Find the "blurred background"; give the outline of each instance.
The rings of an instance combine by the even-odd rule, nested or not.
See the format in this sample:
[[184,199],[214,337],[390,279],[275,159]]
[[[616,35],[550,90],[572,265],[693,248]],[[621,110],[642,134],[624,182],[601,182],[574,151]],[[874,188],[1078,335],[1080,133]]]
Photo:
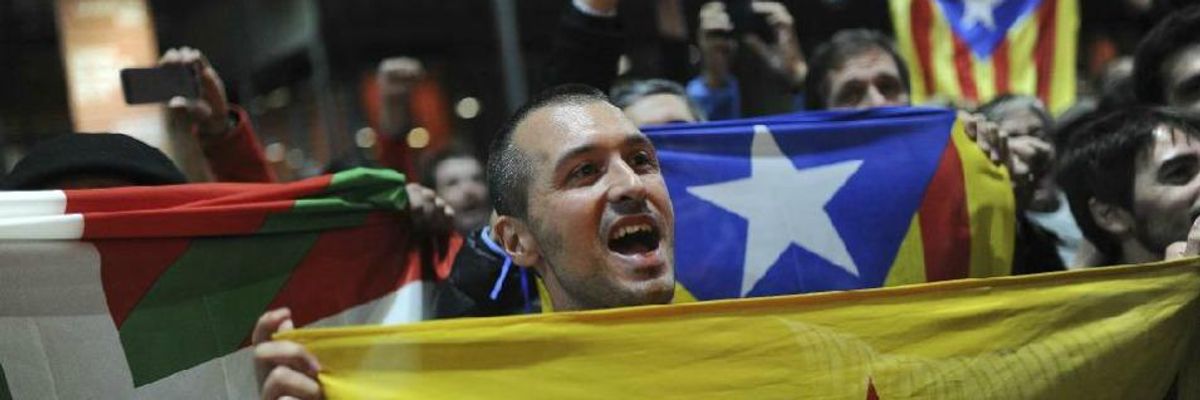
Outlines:
[[[283,181],[318,175],[336,161],[360,162],[378,157],[380,97],[375,75],[381,60],[397,55],[418,58],[427,72],[411,93],[412,130],[394,134],[390,140],[408,147],[415,163],[448,146],[466,147],[482,156],[488,141],[508,113],[542,85],[540,79],[562,12],[572,4],[567,0],[29,0],[0,0],[0,165],[10,168],[32,144],[61,133],[109,131],[131,134],[161,148],[179,160],[196,151],[187,136],[167,130],[163,105],[127,106],[122,99],[118,70],[130,67],[151,67],[166,49],[187,45],[202,50],[223,78],[230,101],[247,109],[271,164]],[[621,73],[628,76],[667,78],[684,83],[698,72],[699,52],[694,43],[700,0],[622,1],[619,13],[627,38]],[[1152,0],[1083,0],[1078,63],[1081,99],[1094,90],[1092,83],[1121,55],[1130,54],[1138,38],[1162,16],[1164,6]],[[806,54],[838,29],[863,26],[892,34],[886,0],[782,0],[795,17],[797,33]],[[762,115],[787,110],[789,95],[770,83],[743,82],[746,115]],[[738,68],[757,69],[753,62],[740,62]]]

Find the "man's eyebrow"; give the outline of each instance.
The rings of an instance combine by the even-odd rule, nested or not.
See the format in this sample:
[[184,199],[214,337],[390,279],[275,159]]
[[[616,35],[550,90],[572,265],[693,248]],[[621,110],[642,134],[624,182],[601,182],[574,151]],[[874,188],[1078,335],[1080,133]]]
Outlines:
[[586,144],[572,149],[561,156],[556,162],[553,171],[558,171],[565,164],[571,160],[581,155],[595,151],[599,146],[592,144]]
[[[555,163],[554,171],[558,171],[565,164],[571,160],[581,155],[596,151],[600,146],[593,144],[585,144],[568,151],[560,157]],[[647,137],[640,133],[631,133],[623,140],[622,147],[639,147],[637,146],[653,147],[652,143]]]
[[644,146],[653,147],[652,142],[644,135],[639,133],[627,135],[623,143],[625,147]]

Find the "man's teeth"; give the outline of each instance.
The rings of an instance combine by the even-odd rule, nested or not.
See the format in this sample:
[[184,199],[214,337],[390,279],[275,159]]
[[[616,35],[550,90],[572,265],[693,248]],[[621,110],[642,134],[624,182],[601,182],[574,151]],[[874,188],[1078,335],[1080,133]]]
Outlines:
[[638,225],[634,225],[623,227],[614,231],[612,234],[611,239],[616,240],[632,234],[644,231],[647,232],[651,232],[653,228],[647,224],[640,224]]

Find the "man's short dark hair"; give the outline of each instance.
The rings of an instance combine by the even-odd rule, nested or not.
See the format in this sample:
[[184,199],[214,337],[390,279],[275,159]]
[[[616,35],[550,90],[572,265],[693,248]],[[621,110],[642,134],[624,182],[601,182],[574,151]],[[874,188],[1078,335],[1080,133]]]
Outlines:
[[1173,54],[1192,44],[1200,44],[1200,6],[1193,6],[1170,14],[1141,39],[1134,56],[1134,86],[1138,100],[1144,103],[1156,105],[1166,105],[1167,94],[1164,65]]
[[444,162],[451,159],[469,159],[476,160],[475,155],[471,152],[461,148],[454,147],[438,152],[424,163],[421,172],[422,183],[428,187],[435,188],[437,184],[436,179],[437,168]]
[[876,31],[867,29],[846,29],[838,32],[827,42],[818,47],[813,56],[808,62],[809,70],[805,82],[805,98],[806,108],[810,110],[822,110],[830,107],[826,100],[831,89],[828,77],[832,71],[841,68],[845,62],[851,58],[871,50],[878,49],[885,51],[896,64],[902,84],[906,92],[910,92],[910,86],[907,66],[905,62],[900,56],[890,38]]
[[1056,136],[1056,147],[1059,152],[1057,182],[1065,193],[1073,216],[1086,239],[1095,246],[1108,262],[1118,262],[1121,256],[1120,244],[1093,220],[1089,205],[1091,199],[1132,211],[1137,157],[1153,145],[1153,133],[1156,128],[1164,125],[1181,130],[1194,137],[1200,137],[1200,120],[1181,112],[1165,108],[1140,106],[1111,111],[1100,111],[1080,118],[1062,128],[1062,133]]
[[595,102],[608,103],[608,99],[599,89],[579,84],[567,84],[550,88],[538,94],[528,101],[504,123],[490,145],[487,167],[487,180],[493,208],[500,215],[508,215],[524,219],[528,214],[528,186],[533,170],[532,160],[513,144],[513,136],[518,125],[532,112],[549,106],[563,104],[585,104]]
[[699,121],[706,121],[707,117],[701,107],[692,99],[688,96],[684,87],[673,81],[662,79],[635,79],[618,82],[610,91],[611,102],[618,108],[623,109],[647,96],[662,94],[676,95],[683,98],[694,118]]

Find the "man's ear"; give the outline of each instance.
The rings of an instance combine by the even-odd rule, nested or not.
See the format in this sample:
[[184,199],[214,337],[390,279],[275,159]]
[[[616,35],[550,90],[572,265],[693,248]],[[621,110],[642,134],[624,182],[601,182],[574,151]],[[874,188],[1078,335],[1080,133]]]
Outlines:
[[1125,237],[1131,234],[1136,222],[1132,213],[1121,207],[1110,204],[1091,198],[1088,202],[1089,210],[1092,218],[1097,226],[1116,237]]
[[525,222],[510,216],[499,216],[495,221],[493,228],[500,246],[512,260],[514,264],[524,267],[531,267],[538,264],[541,256],[539,246]]

